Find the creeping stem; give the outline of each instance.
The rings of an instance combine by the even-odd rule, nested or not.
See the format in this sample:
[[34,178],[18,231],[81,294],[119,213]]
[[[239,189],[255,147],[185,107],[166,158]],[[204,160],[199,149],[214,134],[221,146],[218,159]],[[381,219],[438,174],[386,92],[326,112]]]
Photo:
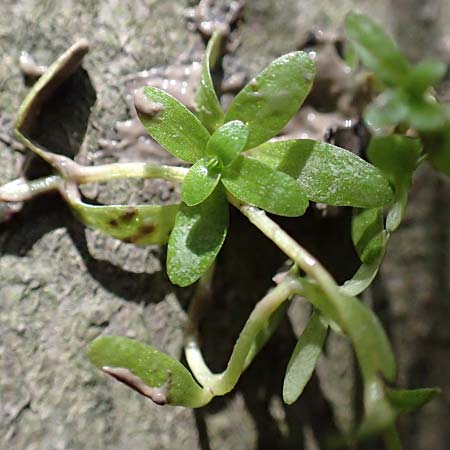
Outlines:
[[[215,395],[223,395],[229,392],[233,389],[242,373],[248,364],[247,359],[257,336],[267,323],[272,314],[288,299],[296,293],[301,291],[301,286],[298,280],[293,276],[288,274],[276,287],[265,295],[256,305],[243,328],[235,345],[227,366],[224,372],[216,374],[212,373],[205,362],[198,344],[197,337],[195,331],[191,328],[187,335],[185,343],[185,353],[188,364],[197,380],[206,388],[207,388]],[[205,279],[205,283],[210,282]],[[193,300],[198,300],[198,297]]]

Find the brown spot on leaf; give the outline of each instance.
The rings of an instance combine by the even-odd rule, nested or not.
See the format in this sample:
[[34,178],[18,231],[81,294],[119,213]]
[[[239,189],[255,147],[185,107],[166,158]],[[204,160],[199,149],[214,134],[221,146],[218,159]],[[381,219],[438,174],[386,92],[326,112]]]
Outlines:
[[118,227],[119,225],[118,221],[115,219],[110,219],[108,222],[108,224],[112,226],[113,227]]
[[138,212],[136,208],[130,207],[120,216],[120,219],[124,222],[129,222],[136,217]]

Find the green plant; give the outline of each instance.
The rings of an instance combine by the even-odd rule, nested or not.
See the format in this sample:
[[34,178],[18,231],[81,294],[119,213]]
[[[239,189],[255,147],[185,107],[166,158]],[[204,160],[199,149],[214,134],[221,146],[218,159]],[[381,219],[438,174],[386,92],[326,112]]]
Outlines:
[[[308,94],[314,80],[314,65],[304,52],[292,52],[274,61],[236,96],[225,114],[222,110],[211,80],[210,69],[217,59],[222,38],[217,32],[209,41],[204,61],[195,114],[162,90],[148,87],[136,97],[135,105],[142,122],[152,137],[175,156],[191,164],[191,168],[133,163],[86,167],[44,149],[26,136],[34,121],[34,112],[59,82],[75,70],[87,48],[84,44],[77,44],[62,55],[34,87],[20,109],[16,127],[16,138],[54,167],[58,174],[43,179],[14,181],[0,188],[0,200],[21,201],[48,190],[58,189],[81,221],[118,239],[139,244],[168,244],[167,271],[172,283],[187,286],[199,280],[190,309],[184,348],[191,374],[182,364],[150,346],[125,337],[105,336],[97,338],[89,348],[89,358],[100,369],[159,404],[179,405],[196,408],[233,389],[240,376],[273,333],[283,312],[281,306],[295,295],[302,295],[313,305],[313,313],[294,350],[287,369],[282,396],[288,405],[297,400],[312,374],[329,328],[348,337],[354,346],[364,385],[364,418],[358,429],[341,442],[349,442],[373,433],[382,433],[389,449],[401,448],[394,424],[398,415],[421,406],[436,394],[436,389],[397,390],[390,387],[396,376],[395,358],[386,335],[374,313],[356,298],[374,279],[383,258],[390,235],[401,223],[414,170],[427,156],[440,169],[449,174],[450,133],[446,107],[436,102],[429,87],[442,76],[442,64],[429,61],[412,68],[385,33],[367,17],[351,14],[345,27],[353,45],[352,62],[357,57],[373,71],[387,88],[366,111],[367,122],[378,127],[414,127],[417,137],[412,138],[398,133],[372,139],[367,154],[372,164],[339,147],[307,139],[279,141],[270,141],[297,111]],[[236,343],[226,368],[222,373],[212,373],[204,361],[197,339],[198,308],[214,274],[214,261],[226,237],[229,203],[235,207],[292,260],[292,267],[271,291],[255,306]],[[352,226],[352,237],[362,265],[352,279],[339,286],[321,264],[264,212],[288,216],[302,216],[311,201],[356,208]],[[90,205],[82,202],[77,185],[123,177],[160,178],[183,183],[180,204],[158,206]],[[438,148],[429,142],[441,142]]]

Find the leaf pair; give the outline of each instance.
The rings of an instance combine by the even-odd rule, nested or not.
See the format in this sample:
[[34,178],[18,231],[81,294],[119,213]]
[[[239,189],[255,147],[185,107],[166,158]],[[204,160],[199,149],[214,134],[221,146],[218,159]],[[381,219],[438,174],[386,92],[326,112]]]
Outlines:
[[303,52],[294,52],[283,56],[273,62],[237,95],[224,115],[221,110],[212,83],[209,71],[209,60],[217,49],[217,41],[215,37],[209,43],[204,63],[200,88],[197,93],[198,115],[205,122],[205,126],[183,105],[163,91],[150,87],[144,88],[144,95],[148,101],[147,105],[137,104],[137,111],[142,122],[152,137],[175,156],[193,164],[184,181],[181,194],[183,202],[176,217],[174,229],[169,240],[167,263],[168,276],[173,283],[186,286],[196,281],[213,262],[223,243],[227,232],[228,214],[227,191],[242,202],[259,207],[271,213],[287,216],[298,216],[303,214],[309,203],[302,188],[290,175],[275,169],[243,153],[276,135],[299,108],[312,84],[314,73],[312,61]]
[[346,33],[362,63],[372,71],[388,88],[367,109],[365,115],[367,122],[375,128],[384,128],[406,122],[419,131],[429,131],[438,129],[444,126],[448,120],[446,110],[433,99],[428,93],[429,89],[441,80],[445,74],[447,69],[445,64],[437,60],[431,59],[423,61],[412,67],[394,42],[381,27],[365,15],[353,13],[347,17],[345,25]]

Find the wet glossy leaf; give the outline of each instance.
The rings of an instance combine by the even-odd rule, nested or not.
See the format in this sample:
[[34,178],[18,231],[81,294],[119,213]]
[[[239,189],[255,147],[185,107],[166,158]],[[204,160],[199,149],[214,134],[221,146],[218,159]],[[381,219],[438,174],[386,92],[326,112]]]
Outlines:
[[386,396],[391,404],[399,414],[403,414],[412,412],[423,406],[433,398],[440,393],[440,390],[435,388],[427,388],[408,390],[393,389],[388,387],[385,387]]
[[245,123],[249,130],[249,138],[246,145],[246,150],[255,147],[276,135],[298,110],[306,97],[312,85],[314,76],[314,64],[305,52],[292,52],[281,57],[272,62],[268,67],[242,89],[234,99],[225,115],[225,122],[239,120]]
[[224,165],[229,165],[244,148],[248,138],[248,129],[241,121],[231,121],[220,127],[211,137],[207,145],[207,153],[210,155],[217,155]]
[[[143,93],[149,103],[142,108],[137,107],[137,112],[142,123],[150,135],[161,145],[168,151],[175,156],[187,162],[194,163],[199,159],[205,155],[206,145],[210,137],[209,133],[196,116],[177,100],[165,92],[157,88],[151,87],[145,87]],[[152,114],[145,114],[146,109]]]
[[167,256],[167,272],[170,279],[173,283],[184,287],[193,283],[203,275],[213,262],[223,243],[226,235],[228,223],[228,202],[223,187],[219,184],[214,191],[204,202],[192,207],[182,204],[176,218],[174,229],[170,237]]
[[394,231],[399,225],[404,215],[406,209],[408,194],[412,181],[412,175],[417,166],[422,147],[420,140],[399,135],[392,135],[384,137],[372,139],[367,150],[368,159],[384,173],[390,180],[395,187],[395,196],[393,205],[387,216],[386,227],[387,231]]
[[347,150],[329,144],[307,139],[269,142],[249,152],[252,156],[277,170],[284,172],[297,179],[300,185],[310,200],[338,206],[351,206],[363,208],[370,208],[382,206],[392,201],[393,193],[387,180],[378,169]]
[[355,210],[352,222],[352,239],[361,261],[370,264],[382,251],[386,242],[386,238],[384,230],[384,225],[383,208],[375,208],[371,209]]
[[299,216],[304,213],[308,205],[308,201],[303,191],[297,182],[291,177],[283,172],[277,171],[255,159],[243,156],[238,156],[234,162],[228,167],[224,168],[222,181],[227,190],[240,200],[251,205],[256,206],[269,212],[284,216]]
[[176,360],[152,347],[132,339],[116,336],[104,336],[96,339],[89,347],[88,354],[90,360],[95,366],[159,404],[181,405],[194,408],[205,405],[206,394],[182,364]]
[[388,36],[381,26],[376,23],[369,17],[365,15],[356,13],[352,13],[347,16],[345,23],[345,31],[347,36],[352,42],[359,57],[364,64],[387,84],[395,85],[401,82],[411,67],[408,62],[395,43],[390,36]]
[[406,89],[417,96],[424,93],[425,90],[439,82],[444,76],[447,70],[446,64],[438,60],[428,59],[417,64],[409,73],[405,80],[404,87]]
[[202,202],[213,192],[219,181],[221,175],[216,163],[215,165],[213,160],[206,158],[202,158],[193,165],[184,179],[181,193],[182,199],[188,206],[193,206]]
[[312,375],[323,347],[328,328],[327,324],[321,317],[319,313],[314,312],[299,338],[289,362],[284,380],[283,389],[283,399],[285,403],[290,404],[294,403],[301,394]]
[[100,231],[122,241],[142,245],[159,244],[163,244],[167,243],[171,231],[174,225],[176,214],[180,205],[141,205],[137,206],[115,205],[91,205],[78,201],[69,199],[70,205],[76,217],[84,224]]
[[196,110],[196,115],[205,126],[211,133],[223,123],[224,114],[214,88],[211,76],[211,70],[215,65],[218,58],[223,37],[221,33],[215,31],[208,42],[202,65],[202,70],[200,82],[195,96]]

